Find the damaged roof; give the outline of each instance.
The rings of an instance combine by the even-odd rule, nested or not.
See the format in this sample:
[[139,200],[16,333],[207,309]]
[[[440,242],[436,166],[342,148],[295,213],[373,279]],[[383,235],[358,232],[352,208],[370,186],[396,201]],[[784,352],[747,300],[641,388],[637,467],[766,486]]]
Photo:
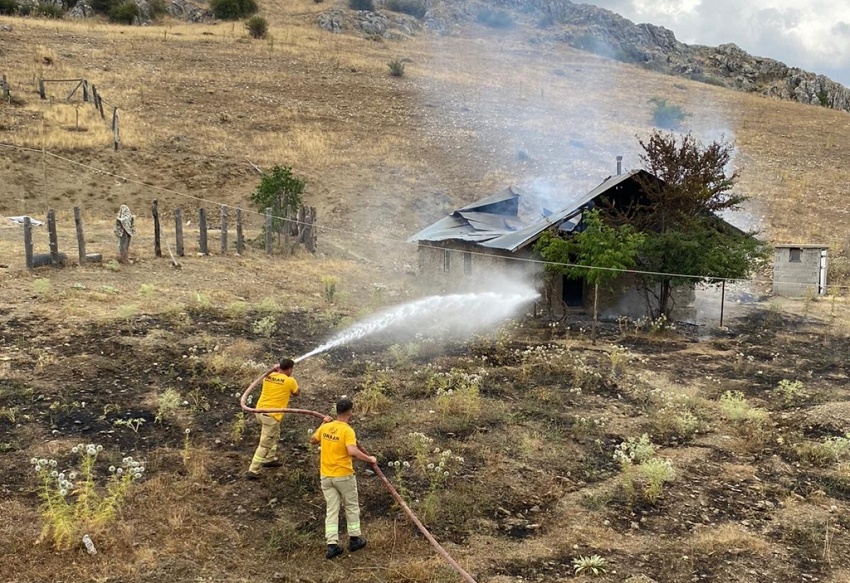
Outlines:
[[645,170],[635,170],[630,172],[608,178],[588,193],[574,200],[567,206],[536,221],[524,224],[519,215],[519,203],[520,197],[529,195],[520,189],[512,186],[460,209],[410,237],[409,242],[427,242],[460,241],[471,243],[485,247],[513,252],[529,244],[548,228],[555,226],[566,232],[571,232],[581,223],[581,213],[598,197]]

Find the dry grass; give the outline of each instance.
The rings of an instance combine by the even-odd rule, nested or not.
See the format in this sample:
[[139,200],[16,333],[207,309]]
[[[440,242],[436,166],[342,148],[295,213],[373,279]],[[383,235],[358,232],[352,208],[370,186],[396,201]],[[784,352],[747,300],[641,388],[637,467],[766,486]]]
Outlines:
[[738,555],[743,553],[759,555],[770,552],[770,544],[760,537],[748,531],[742,526],[735,524],[723,524],[718,526],[700,529],[688,541],[693,554],[706,555],[712,555],[718,553],[729,553],[733,555]]

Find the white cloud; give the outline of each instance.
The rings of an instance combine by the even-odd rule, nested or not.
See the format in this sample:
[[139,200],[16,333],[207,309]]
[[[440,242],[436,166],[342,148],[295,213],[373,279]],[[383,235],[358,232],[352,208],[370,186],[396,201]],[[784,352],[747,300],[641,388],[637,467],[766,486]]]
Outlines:
[[648,22],[671,29],[682,42],[712,45],[733,42],[752,54],[777,59],[792,65],[822,73],[830,73],[843,83],[850,83],[850,3],[846,0],[597,0],[589,2],[612,10],[636,22]]

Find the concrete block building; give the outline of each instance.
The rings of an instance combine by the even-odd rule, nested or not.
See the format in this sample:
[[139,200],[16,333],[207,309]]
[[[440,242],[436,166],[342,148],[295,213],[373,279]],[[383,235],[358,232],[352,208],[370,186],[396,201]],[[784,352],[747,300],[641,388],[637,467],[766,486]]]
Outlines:
[[774,295],[789,297],[801,297],[826,294],[827,270],[827,253],[828,249],[825,245],[801,244],[795,245],[776,245],[774,256],[774,272],[773,291]]

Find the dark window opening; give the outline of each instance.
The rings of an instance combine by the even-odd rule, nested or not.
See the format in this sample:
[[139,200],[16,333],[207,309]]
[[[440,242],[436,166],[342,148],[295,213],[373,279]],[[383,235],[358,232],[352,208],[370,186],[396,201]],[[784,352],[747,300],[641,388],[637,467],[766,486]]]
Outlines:
[[790,262],[801,262],[802,258],[802,248],[791,248],[789,255]]
[[465,252],[463,256],[463,269],[464,275],[470,275],[472,270],[472,256],[470,252]]

